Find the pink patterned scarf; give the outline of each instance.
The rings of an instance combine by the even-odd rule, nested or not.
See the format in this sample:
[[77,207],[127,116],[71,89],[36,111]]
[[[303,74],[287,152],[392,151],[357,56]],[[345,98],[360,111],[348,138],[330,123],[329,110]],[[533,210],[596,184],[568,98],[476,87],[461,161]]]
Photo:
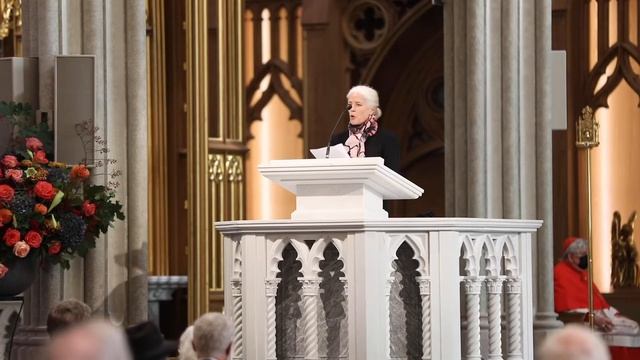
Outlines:
[[349,136],[345,143],[345,147],[351,158],[361,157],[365,157],[365,143],[368,137],[373,135],[377,132],[378,126],[377,118],[372,113],[365,122],[359,125],[355,125],[349,124],[348,126]]

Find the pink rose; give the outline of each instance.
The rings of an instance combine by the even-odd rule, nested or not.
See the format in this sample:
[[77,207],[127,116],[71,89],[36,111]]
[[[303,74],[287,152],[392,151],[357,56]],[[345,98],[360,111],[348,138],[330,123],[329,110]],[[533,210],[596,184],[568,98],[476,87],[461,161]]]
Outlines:
[[46,154],[44,151],[40,150],[40,151],[35,152],[33,159],[34,162],[41,164],[46,164],[50,161],[46,158]]
[[43,144],[38,138],[33,137],[29,137],[25,139],[26,141],[26,147],[30,150],[34,152],[38,151],[43,149],[44,145]]
[[4,209],[0,209],[0,226],[10,223],[13,219],[13,214],[11,211],[11,210],[3,208]]
[[53,255],[57,254],[61,251],[62,245],[60,241],[55,240],[51,242],[47,251],[48,251],[48,254]]
[[42,242],[42,238],[41,234],[36,231],[32,230],[29,230],[25,236],[25,242],[30,246],[33,248],[39,248]]
[[23,170],[15,169],[9,169],[5,171],[5,176],[10,179],[17,183],[21,183],[24,181],[23,174]]
[[13,246],[20,241],[21,236],[20,231],[14,228],[10,228],[8,229],[7,229],[3,237],[3,240],[7,246]]
[[13,198],[15,193],[14,189],[10,186],[5,184],[0,184],[0,201],[8,202],[12,201]]
[[72,167],[71,174],[71,178],[74,179],[84,180],[88,178],[90,176],[90,172],[85,165],[76,165]]
[[48,208],[44,205],[40,203],[38,203],[34,205],[34,212],[41,215],[44,215],[48,212]]
[[22,241],[18,241],[14,246],[13,250],[14,254],[18,257],[23,258],[27,256],[30,250],[30,247],[26,242]]
[[0,278],[3,278],[9,270],[4,264],[0,263]]
[[5,167],[9,168],[13,168],[17,166],[18,162],[17,158],[15,156],[11,155],[5,155],[1,161],[0,161]]
[[57,193],[57,191],[53,186],[51,183],[44,181],[38,181],[34,187],[34,191],[36,195],[37,196],[43,199],[48,200],[53,200],[53,199]]
[[94,215],[96,211],[96,205],[92,203],[87,200],[86,199],[82,205],[83,214],[87,217],[90,217]]

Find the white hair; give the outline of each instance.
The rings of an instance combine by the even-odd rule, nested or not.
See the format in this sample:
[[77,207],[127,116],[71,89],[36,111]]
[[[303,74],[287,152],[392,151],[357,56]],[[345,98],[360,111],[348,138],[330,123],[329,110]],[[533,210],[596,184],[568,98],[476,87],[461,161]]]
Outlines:
[[563,258],[567,258],[569,254],[575,254],[589,250],[588,249],[588,244],[586,240],[581,238],[577,238],[579,239],[574,240],[571,244],[565,251],[563,254]]
[[224,355],[231,344],[234,329],[230,320],[225,316],[219,313],[210,312],[203,315],[194,322],[193,329],[193,346],[198,357],[218,357]]
[[180,337],[179,342],[179,346],[178,353],[179,353],[178,360],[197,360],[198,358],[192,344],[193,338],[194,326],[192,325],[187,327]]
[[49,346],[49,359],[57,360],[77,356],[87,356],[87,346],[80,350],[77,344],[82,343],[92,347],[91,352],[92,359],[101,360],[109,360],[113,359],[128,360],[132,359],[127,339],[124,332],[121,328],[117,327],[105,320],[93,320],[77,325],[63,331],[53,339]]
[[607,360],[611,358],[607,347],[602,338],[595,333],[584,326],[576,325],[568,325],[568,326],[551,334],[546,338],[541,347],[539,352],[540,360]]
[[356,93],[361,95],[364,97],[366,104],[375,109],[376,109],[376,118],[380,118],[382,116],[382,112],[379,105],[379,97],[377,91],[371,87],[364,85],[358,85],[351,88],[347,94],[347,98]]

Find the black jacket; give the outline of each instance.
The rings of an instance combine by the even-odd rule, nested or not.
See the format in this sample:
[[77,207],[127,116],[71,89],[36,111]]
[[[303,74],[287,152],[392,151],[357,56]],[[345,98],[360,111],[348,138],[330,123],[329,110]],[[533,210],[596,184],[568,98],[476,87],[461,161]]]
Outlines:
[[[382,157],[386,166],[399,173],[400,163],[400,144],[398,138],[392,133],[379,128],[375,135],[368,137],[365,143],[365,157]],[[335,135],[331,140],[331,146],[341,143],[344,144],[348,138],[348,131]]]

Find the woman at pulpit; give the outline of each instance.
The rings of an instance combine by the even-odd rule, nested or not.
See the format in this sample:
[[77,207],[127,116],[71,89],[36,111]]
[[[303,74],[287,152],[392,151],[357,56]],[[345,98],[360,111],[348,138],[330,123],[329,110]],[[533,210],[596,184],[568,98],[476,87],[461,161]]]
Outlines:
[[399,173],[400,161],[400,145],[397,137],[392,133],[381,128],[379,122],[382,112],[379,106],[379,99],[377,91],[368,86],[363,85],[359,85],[350,89],[347,95],[347,102],[349,106],[349,122],[347,130],[334,136],[331,141],[331,145],[344,144],[346,150],[352,158],[359,157],[383,157],[386,166]]

